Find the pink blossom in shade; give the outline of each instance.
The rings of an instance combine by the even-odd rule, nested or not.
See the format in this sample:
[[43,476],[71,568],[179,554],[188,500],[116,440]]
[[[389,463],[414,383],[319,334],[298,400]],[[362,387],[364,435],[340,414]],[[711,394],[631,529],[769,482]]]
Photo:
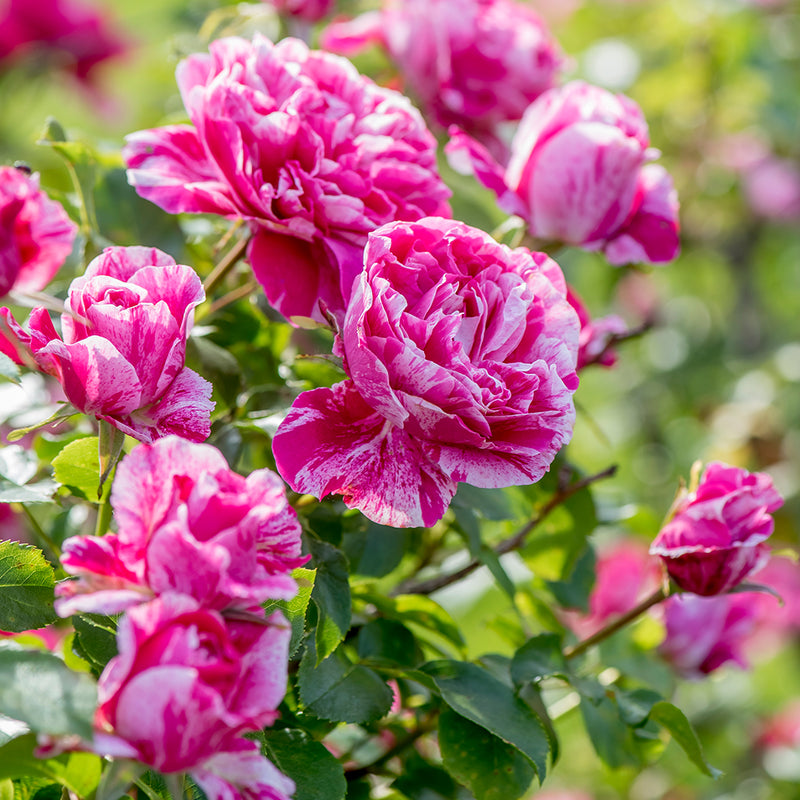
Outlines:
[[43,57],[54,65],[72,73],[81,83],[92,82],[97,65],[124,52],[127,48],[126,42],[111,28],[108,20],[98,7],[75,0],[0,0],[0,62]]
[[186,340],[193,323],[193,310],[205,297],[198,274],[155,248],[135,247],[110,247],[90,263],[84,275],[72,282],[61,320],[63,339],[59,336],[46,309],[36,307],[29,317],[29,332],[20,327],[5,308],[0,313],[19,350],[26,352],[39,369],[58,378],[69,401],[81,411],[110,423],[123,432],[145,442],[173,433],[200,442],[210,434],[211,385],[184,365]]
[[661,584],[662,574],[658,560],[649,555],[646,546],[634,540],[626,539],[616,543],[598,558],[596,566],[596,580],[589,599],[589,613],[567,612],[563,615],[568,626],[581,638],[589,637],[611,620],[630,611],[640,602],[657,590]]
[[501,209],[524,218],[530,234],[540,240],[556,241],[604,252],[610,263],[617,265],[633,262],[665,263],[675,258],[679,253],[677,197],[670,176],[660,165],[649,163],[659,152],[650,148],[647,125],[639,107],[628,98],[576,80],[560,88],[547,91],[527,109],[512,140],[510,159],[502,164],[495,160],[486,148],[454,126],[450,131],[451,139],[445,149],[453,168],[465,174],[474,173],[478,180],[497,194]]
[[753,473],[717,462],[707,464],[696,490],[686,494],[678,503],[670,520],[661,530],[653,542],[649,552],[661,558],[672,580],[683,590],[704,596],[719,594],[737,585],[751,573],[766,563],[769,551],[764,542],[773,532],[774,521],[770,514],[783,505],[783,500],[774,488],[770,477],[764,473]]
[[[282,798],[292,793],[293,783],[275,769],[258,769],[248,757],[258,751],[241,734],[271,725],[278,715],[277,708],[286,691],[290,629],[280,613],[250,620],[228,619],[183,595],[169,594],[129,610],[120,620],[117,636],[118,654],[107,665],[98,682],[98,705],[94,722],[96,732],[92,749],[103,755],[133,758],[164,773],[197,772],[200,778],[223,774],[227,785],[240,785],[242,797]],[[259,793],[247,793],[247,786],[262,783]],[[274,795],[266,793],[266,781],[272,782]],[[215,797],[235,796],[219,793]]]
[[772,555],[764,567],[750,574],[747,582],[760,586],[765,586],[775,594],[762,591],[751,594],[757,609],[758,627],[754,639],[759,653],[774,652],[789,638],[800,632],[800,563],[790,558]]
[[212,446],[192,443],[174,436],[136,447],[119,465],[110,497],[119,531],[102,537],[80,536],[65,540],[61,562],[66,572],[79,578],[57,584],[56,610],[62,617],[81,611],[113,614],[166,592],[178,592],[192,597],[206,607],[220,610],[232,608],[251,609],[269,599],[290,599],[296,592],[296,584],[288,573],[308,560],[301,553],[301,529],[279,476],[266,469],[256,470],[246,478],[230,470],[222,454]]
[[247,220],[253,233],[247,256],[272,305],[287,317],[311,317],[325,322],[322,306],[342,318],[354,279],[359,274],[367,233],[388,221],[418,219],[429,214],[449,216],[449,194],[436,169],[436,142],[409,101],[398,93],[378,87],[343,58],[310,49],[296,39],[285,39],[276,44],[257,34],[252,42],[232,37],[212,42],[209,54],[191,55],[178,66],[177,79],[192,125],[174,125],[131,134],[122,152],[129,168],[128,178],[139,194],[170,212],[211,213]]
[[530,103],[554,85],[564,62],[560,49],[541,18],[528,5],[510,0],[386,0],[381,11],[329,26],[322,34],[322,44],[326,49],[350,54],[374,42],[382,45],[396,64],[408,89],[431,119],[444,128],[455,123],[492,148],[505,151],[498,135],[501,124],[519,120]]
[[273,6],[279,13],[312,23],[319,21],[332,12],[336,0],[266,0],[264,1]]
[[756,742],[763,748],[797,748],[800,744],[800,700],[795,700],[763,722]]
[[370,235],[364,254],[365,268],[356,286],[336,345],[350,378],[332,387],[301,393],[272,441],[278,470],[295,490],[321,497],[334,492],[374,521],[398,527],[432,525],[441,518],[460,481],[485,488],[534,483],[545,473],[559,449],[570,439],[574,418],[573,393],[578,384],[575,372],[579,323],[562,290],[550,281],[547,272],[561,272],[547,255],[501,246],[485,233],[458,222],[433,217],[414,223],[391,223]]
[[624,334],[628,331],[628,327],[622,318],[617,315],[609,315],[593,320],[590,316],[588,310],[580,297],[572,287],[568,287],[567,294],[568,303],[575,309],[581,325],[577,366],[579,370],[591,364],[598,364],[602,366],[611,367],[616,363],[617,357],[615,352],[611,346],[615,336]]
[[749,665],[745,655],[746,648],[757,625],[757,617],[752,593],[733,594],[705,597],[689,593],[670,596],[663,604],[663,610],[666,636],[659,648],[660,653],[679,673],[688,678],[700,678],[714,671],[727,662],[733,662],[745,670]]
[[71,252],[77,229],[60,204],[51,200],[39,187],[38,174],[30,175],[23,171],[12,167],[0,166],[0,297],[6,294],[13,288],[22,291],[39,291],[50,282]]

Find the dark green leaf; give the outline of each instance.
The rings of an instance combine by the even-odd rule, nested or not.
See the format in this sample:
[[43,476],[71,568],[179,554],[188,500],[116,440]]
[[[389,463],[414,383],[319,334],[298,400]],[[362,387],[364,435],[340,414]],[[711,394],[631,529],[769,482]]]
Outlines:
[[76,734],[88,739],[92,737],[92,722],[97,702],[96,685],[88,675],[70,671],[61,660],[51,653],[23,649],[11,642],[0,642],[0,713],[26,723],[35,732],[56,735]]
[[403,774],[391,785],[410,800],[453,800],[461,794],[459,787],[450,774],[440,766],[431,764],[423,759],[417,753],[413,753],[407,758],[404,768]]
[[227,350],[219,346],[206,337],[191,336],[187,341],[187,364],[212,383],[214,390],[227,406],[235,405],[237,397],[241,389],[242,383],[242,375],[240,366],[235,357]]
[[91,614],[80,614],[72,617],[72,623],[75,629],[75,636],[73,646],[76,653],[90,664],[93,674],[99,676],[111,658],[117,655],[116,632],[116,621],[111,617]]
[[378,619],[365,624],[359,632],[357,642],[358,654],[361,659],[386,661],[390,664],[409,667],[413,667],[417,665],[420,659],[420,652],[414,637],[407,627],[396,621],[387,619]]
[[674,740],[684,751],[692,762],[705,774],[716,779],[723,773],[712,766],[706,761],[701,745],[692,725],[680,709],[664,700],[654,704],[650,712],[649,719],[664,727],[672,736]]
[[465,483],[460,483],[451,504],[455,510],[459,508],[471,509],[479,513],[484,519],[497,521],[512,520],[518,518],[520,511],[518,504],[513,501],[509,492],[504,489],[492,489],[475,487]]
[[421,669],[432,677],[446,702],[456,712],[493,733],[525,754],[534,763],[540,782],[545,778],[549,748],[549,741],[543,726],[531,709],[506,686],[480,667],[471,663],[447,660],[426,663]]
[[18,632],[44,627],[57,619],[53,609],[54,587],[55,583],[53,568],[37,548],[12,541],[2,541],[0,545],[0,629],[9,632]]
[[561,647],[561,637],[552,633],[544,633],[531,638],[515,653],[511,665],[511,675],[515,684],[519,685],[529,681],[539,681],[544,678],[555,676],[568,679],[569,669],[563,655]]
[[606,765],[614,769],[627,765],[641,766],[641,756],[635,747],[630,727],[625,724],[620,718],[617,706],[612,700],[604,696],[596,702],[581,698],[580,708],[588,735],[597,754]]
[[397,567],[405,553],[410,533],[408,529],[393,528],[368,521],[366,525],[351,531],[345,530],[342,543],[354,574],[375,577],[383,577]]
[[318,662],[333,652],[344,637],[350,626],[351,618],[351,602],[348,567],[346,558],[338,549],[325,542],[309,537],[308,542],[316,572],[311,598],[319,611],[315,637],[315,643]]
[[342,800],[345,796],[347,787],[342,766],[337,760],[322,744],[311,739],[305,731],[294,729],[271,730],[267,728],[262,736],[265,755],[285,774],[295,782],[296,790],[293,796],[294,800]]
[[536,773],[531,761],[515,747],[508,744],[481,726],[474,723],[453,711],[445,709],[439,718],[439,741],[444,765],[451,775],[470,789],[477,800],[513,800],[523,795],[530,785]]
[[595,582],[595,575],[596,557],[593,548],[587,543],[585,549],[578,557],[568,577],[561,581],[544,581],[558,603],[565,608],[573,608],[588,612],[588,606],[589,598]]
[[615,694],[620,718],[625,724],[635,727],[644,723],[647,719],[654,704],[662,700],[661,696],[656,692],[646,689],[639,689],[628,692],[617,689]]

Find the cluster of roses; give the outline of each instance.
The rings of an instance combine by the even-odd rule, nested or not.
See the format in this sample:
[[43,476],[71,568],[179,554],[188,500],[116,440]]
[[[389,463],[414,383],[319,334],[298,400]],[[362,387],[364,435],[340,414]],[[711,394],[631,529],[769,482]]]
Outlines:
[[261,605],[267,601],[292,598],[297,588],[289,572],[307,561],[301,554],[300,527],[279,477],[267,469],[256,470],[246,478],[230,470],[219,450],[169,435],[150,445],[141,444],[119,463],[111,495],[118,531],[101,536],[78,536],[65,540],[62,559],[64,570],[78,578],[57,585],[56,611],[63,617],[82,612],[109,614],[124,612],[118,624],[118,653],[100,675],[94,738],[88,746],[99,754],[138,761],[165,774],[188,772],[210,798],[258,797],[283,800],[294,792],[293,783],[264,758],[257,743],[242,736],[272,724],[286,689],[290,629],[278,610],[267,617]]

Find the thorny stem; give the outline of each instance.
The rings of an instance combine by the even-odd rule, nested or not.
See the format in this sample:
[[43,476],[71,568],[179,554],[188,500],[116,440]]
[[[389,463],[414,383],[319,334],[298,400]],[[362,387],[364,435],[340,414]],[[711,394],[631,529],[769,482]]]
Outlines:
[[249,237],[243,237],[237,241],[231,249],[226,255],[217,265],[203,283],[203,287],[207,295],[222,280],[244,254],[249,241]]
[[[613,476],[617,468],[615,464],[606,469],[570,484],[562,482],[554,494],[532,519],[515,534],[499,543],[494,549],[495,554],[499,556],[520,548],[529,534],[557,507],[578,492],[595,482]],[[462,579],[483,565],[483,561],[474,559],[461,569],[423,581],[400,584],[392,594],[429,594]]]
[[669,594],[668,587],[662,586],[652,594],[629,611],[616,619],[587,638],[564,650],[564,658],[569,659],[574,658],[612,635],[627,625],[651,607],[663,601]]
[[30,510],[25,504],[21,504],[22,509],[28,520],[33,528],[36,535],[47,547],[59,562],[61,557],[61,552],[60,548],[50,536],[43,529]]

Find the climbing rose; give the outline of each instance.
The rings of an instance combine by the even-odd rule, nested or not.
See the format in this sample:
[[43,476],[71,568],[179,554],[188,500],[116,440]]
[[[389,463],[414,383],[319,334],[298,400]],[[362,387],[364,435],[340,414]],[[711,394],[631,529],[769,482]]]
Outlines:
[[736,586],[752,572],[766,563],[769,551],[764,542],[772,533],[775,520],[769,515],[783,505],[783,500],[774,488],[770,477],[763,473],[753,473],[717,462],[708,463],[695,491],[687,493],[678,502],[671,519],[661,530],[650,548],[651,554],[660,556],[671,578],[680,588],[698,595],[715,595]]
[[391,223],[370,235],[364,255],[364,266],[336,344],[350,378],[340,383],[300,394],[272,442],[278,469],[294,489],[321,497],[331,493],[343,494],[346,505],[360,509],[370,519],[393,526],[430,526],[442,517],[460,481],[486,488],[531,483],[540,479],[573,430],[578,324],[576,314],[545,272],[560,270],[546,255],[500,245],[483,232],[457,222],[432,217],[415,223]]
[[647,163],[660,154],[650,147],[647,126],[640,108],[629,98],[577,81],[544,93],[526,111],[511,144],[511,155],[505,167],[496,161],[484,147],[456,128],[451,128],[451,140],[445,149],[454,168],[466,174],[474,172],[479,181],[496,193],[501,209],[524,218],[532,237],[577,245],[589,250],[602,250],[613,265],[639,262],[666,263],[678,256],[678,204],[671,178],[661,165]]
[[39,187],[38,174],[29,175],[23,171],[12,167],[0,166],[0,298],[14,288],[23,291],[39,291],[50,282],[71,251],[77,227],[69,218],[61,205],[49,198]]
[[197,273],[153,247],[110,247],[90,263],[84,275],[72,282],[61,319],[62,341],[45,307],[32,310],[29,320],[30,333],[17,324],[5,307],[0,314],[17,346],[41,370],[58,378],[68,399],[78,410],[106,421],[127,434],[147,442],[173,432],[198,442],[210,434],[211,384],[184,366],[186,340],[193,321],[193,310],[205,297]]
[[373,42],[382,45],[396,63],[409,90],[425,112],[443,128],[454,123],[496,149],[504,150],[498,135],[501,124],[519,120],[530,103],[553,85],[564,62],[559,48],[539,16],[527,5],[509,0],[386,0],[382,11],[368,13],[349,22],[332,24],[322,35],[323,47],[348,55]]
[[273,724],[286,689],[290,629],[280,613],[250,620],[226,619],[217,612],[202,607],[189,597],[169,594],[129,610],[119,621],[117,640],[119,654],[108,663],[99,680],[93,749],[102,755],[135,759],[163,773],[189,772],[202,786],[227,788],[229,793],[210,792],[211,797],[260,797],[276,800],[290,796],[295,786],[260,754],[256,743],[243,739],[241,734]]
[[179,65],[176,78],[193,125],[173,125],[131,134],[122,153],[129,165],[128,178],[139,194],[170,212],[214,213],[247,220],[253,233],[247,256],[272,305],[287,317],[311,317],[324,322],[324,309],[343,317],[354,279],[359,272],[367,233],[391,220],[416,220],[428,214],[449,215],[448,190],[436,172],[436,142],[409,101],[398,93],[378,87],[343,58],[308,49],[300,40],[285,39],[276,44],[257,34],[253,42],[233,37],[212,42],[209,55],[192,55]]
[[211,445],[194,444],[173,436],[136,448],[119,463],[111,497],[119,533],[102,536],[76,536],[65,540],[61,562],[67,573],[80,579],[57,584],[56,610],[63,617],[81,611],[112,614],[166,592],[180,592],[213,609],[253,608],[269,599],[288,599],[294,596],[297,586],[288,573],[308,560],[301,556],[301,528],[285,495],[284,483],[269,469],[258,469],[245,478],[230,470],[222,454]]

